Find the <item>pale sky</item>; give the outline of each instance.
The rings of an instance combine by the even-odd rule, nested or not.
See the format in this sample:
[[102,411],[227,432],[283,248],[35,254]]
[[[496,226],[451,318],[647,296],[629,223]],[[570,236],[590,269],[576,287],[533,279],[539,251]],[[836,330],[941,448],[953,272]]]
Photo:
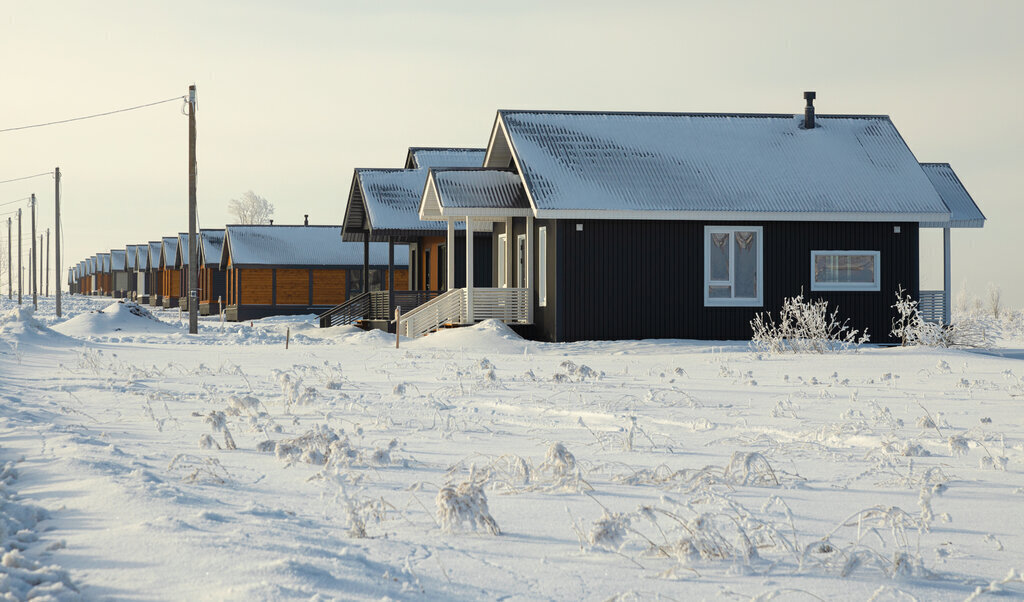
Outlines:
[[[312,223],[340,225],[354,167],[401,167],[408,146],[485,146],[498,108],[802,113],[804,90],[816,90],[819,113],[889,114],[919,160],[950,162],[988,219],[986,228],[953,230],[953,298],[964,282],[977,295],[993,281],[1011,306],[1024,307],[1024,282],[1020,268],[1022,201],[1016,178],[1024,161],[1024,35],[1024,1],[1005,1],[708,2],[409,2],[153,1],[60,2],[11,0],[0,16],[0,129],[65,119],[184,95],[192,82],[198,86],[199,215],[201,227],[220,227],[228,221],[227,202],[250,188],[276,205],[275,223],[299,223],[307,212]],[[0,134],[0,181],[62,167],[65,266],[89,255],[187,231],[187,120],[177,102],[98,119]],[[37,193],[42,227],[53,226],[53,180],[38,179],[0,185],[0,204]],[[941,230],[924,237],[922,288],[941,288]],[[0,252],[6,253],[6,216],[0,214]],[[1,214],[19,205],[0,205]]]

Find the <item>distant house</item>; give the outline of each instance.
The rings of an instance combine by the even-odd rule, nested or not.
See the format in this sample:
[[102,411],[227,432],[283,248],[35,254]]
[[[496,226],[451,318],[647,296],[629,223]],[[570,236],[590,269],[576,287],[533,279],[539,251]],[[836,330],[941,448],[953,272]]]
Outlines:
[[[385,242],[391,244],[408,243],[411,277],[407,287],[395,288],[386,301],[365,299],[362,308],[343,308],[323,324],[328,325],[358,321],[365,326],[386,327],[397,304],[406,312],[452,287],[465,287],[465,228],[460,224],[454,224],[450,236],[446,224],[420,220],[418,213],[419,204],[429,168],[449,166],[481,166],[485,149],[413,147],[409,149],[404,169],[382,168],[361,168],[354,170],[342,228],[342,239],[347,242]],[[474,233],[477,243],[474,247],[474,281],[477,286],[488,286],[491,280],[491,234],[488,227]],[[446,269],[448,249],[454,249],[454,270],[450,275]],[[357,292],[350,291],[349,299]]]
[[179,308],[179,298],[182,292],[181,281],[181,270],[176,264],[179,236],[163,237],[160,249],[159,273],[160,277],[161,303],[164,308]]
[[178,306],[184,311],[188,311],[189,295],[188,297],[189,285],[188,279],[189,277],[189,236],[187,232],[179,233],[177,245],[173,261],[173,265],[178,274],[179,298]]
[[[916,298],[928,299],[939,317],[949,322],[949,228],[982,226],[984,217],[947,164],[920,164],[887,116],[815,114],[811,92],[803,114],[714,114],[545,111],[498,111],[482,169],[431,169],[419,209],[421,219],[493,226],[494,277],[489,288],[459,290],[461,304],[440,298],[417,310],[425,315],[444,302],[449,309],[442,321],[467,324],[488,317],[503,317],[530,338],[553,341],[651,338],[748,339],[751,319],[760,312],[777,312],[786,297],[823,298],[857,329],[867,329],[874,342],[891,341],[892,304],[900,287]],[[943,292],[921,292],[919,284],[919,230],[939,226],[946,231],[946,284]],[[403,320],[402,330],[417,335],[431,327],[413,313]]]
[[[227,274],[227,293],[226,320],[239,321],[275,315],[318,313],[345,301],[353,283],[362,281],[363,248],[362,244],[341,242],[341,226],[239,225],[227,225],[220,262]],[[370,269],[381,275],[385,274],[387,245],[373,244],[370,248]],[[401,260],[395,272],[396,282],[407,277],[407,262]]]
[[138,302],[144,304],[148,304],[152,295],[153,283],[149,266],[149,245],[146,243],[136,245],[130,245],[127,249],[130,254],[134,247],[135,265],[135,297]]
[[145,251],[147,255],[146,265],[147,265],[150,287],[148,303],[152,306],[162,306],[163,296],[163,290],[161,276],[161,264],[162,240],[156,241],[149,241]]
[[221,268],[220,261],[223,248],[225,229],[201,229],[199,233],[200,243],[198,247],[199,253],[199,315],[219,314],[224,307],[227,296],[227,280],[226,271]]
[[112,278],[112,295],[119,298],[126,298],[129,287],[129,282],[128,273],[126,270],[126,249],[112,249],[109,254],[110,260],[110,270]]

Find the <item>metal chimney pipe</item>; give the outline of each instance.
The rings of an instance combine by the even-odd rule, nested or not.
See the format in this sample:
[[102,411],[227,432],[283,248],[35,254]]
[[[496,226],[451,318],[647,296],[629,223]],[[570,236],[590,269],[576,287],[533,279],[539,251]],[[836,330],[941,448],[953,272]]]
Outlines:
[[269,225],[273,225],[273,219],[269,219]]
[[308,214],[304,214],[304,225],[307,226],[309,225],[309,221],[308,219],[309,215]]
[[813,129],[815,126],[815,110],[813,104],[813,102],[816,97],[816,92],[812,91],[804,91],[804,97],[806,101],[805,112],[805,117],[803,127],[805,129]]

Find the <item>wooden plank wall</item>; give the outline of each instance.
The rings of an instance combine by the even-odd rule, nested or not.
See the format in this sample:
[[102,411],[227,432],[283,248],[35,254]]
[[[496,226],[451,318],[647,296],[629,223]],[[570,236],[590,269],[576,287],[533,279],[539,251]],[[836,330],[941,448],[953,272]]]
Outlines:
[[336,305],[344,302],[346,298],[346,276],[347,270],[312,269],[313,287],[313,305]]
[[309,305],[309,269],[276,269],[276,305]]

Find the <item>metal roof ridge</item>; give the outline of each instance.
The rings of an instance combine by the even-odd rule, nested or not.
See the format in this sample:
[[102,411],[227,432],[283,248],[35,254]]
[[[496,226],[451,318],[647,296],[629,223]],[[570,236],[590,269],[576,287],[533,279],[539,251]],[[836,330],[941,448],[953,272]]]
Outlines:
[[[784,118],[789,119],[802,116],[802,113],[782,113],[760,112],[749,113],[739,112],[691,112],[627,111],[577,110],[514,109],[498,109],[498,114],[525,113],[559,115],[576,115],[593,116],[606,115],[610,116],[671,117],[725,117],[748,118]],[[816,114],[815,118],[884,119],[891,120],[890,115],[880,114]]]

